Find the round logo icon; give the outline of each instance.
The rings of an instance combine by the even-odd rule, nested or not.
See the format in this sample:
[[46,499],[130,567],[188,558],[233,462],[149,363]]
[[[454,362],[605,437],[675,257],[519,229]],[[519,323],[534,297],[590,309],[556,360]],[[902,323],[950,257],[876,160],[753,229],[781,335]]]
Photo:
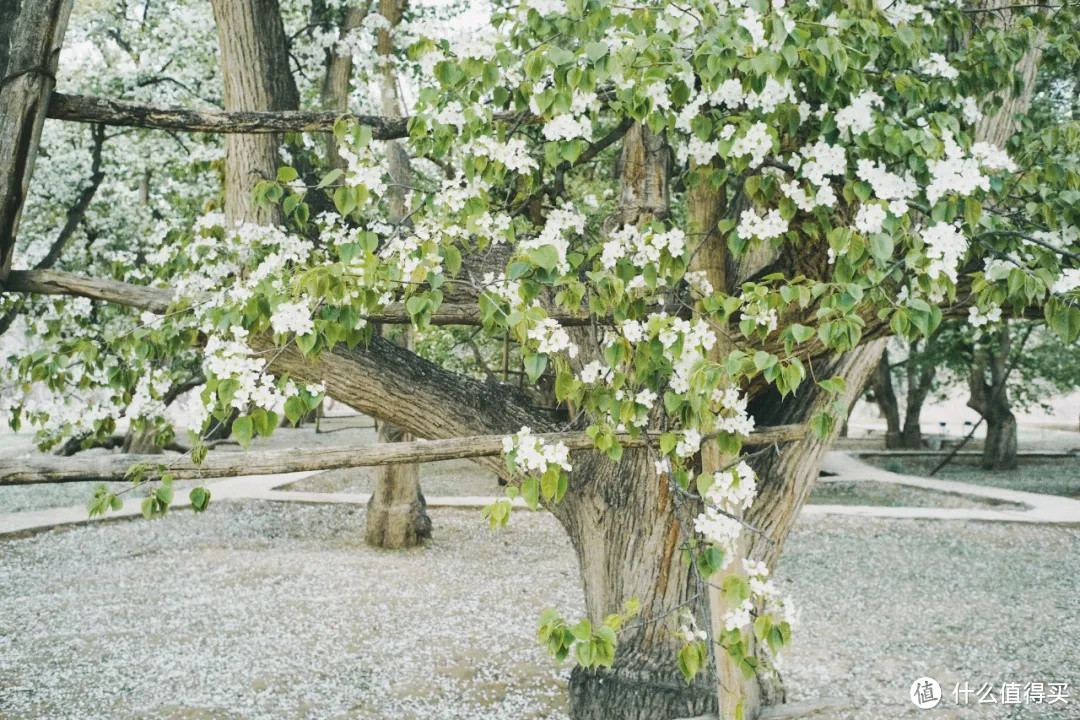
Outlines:
[[932,678],[926,677],[922,677],[915,681],[911,686],[910,695],[912,701],[915,706],[921,709],[931,709],[938,705],[941,699],[941,689],[939,683]]

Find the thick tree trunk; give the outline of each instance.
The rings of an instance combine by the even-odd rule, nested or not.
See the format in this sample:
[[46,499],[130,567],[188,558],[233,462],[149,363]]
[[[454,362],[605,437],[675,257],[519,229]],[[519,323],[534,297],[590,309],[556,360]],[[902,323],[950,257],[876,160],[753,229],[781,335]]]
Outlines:
[[1017,467],[1017,424],[1016,419],[1007,404],[992,404],[990,411],[986,416],[987,432],[983,454],[981,460],[981,467],[985,469],[1013,469]]
[[[224,82],[225,107],[227,111],[296,110],[300,100],[288,63],[287,42],[277,0],[211,0],[217,24]],[[274,178],[279,164],[278,154],[281,138],[276,134],[229,134],[226,141],[225,210],[227,222],[266,224],[280,222],[280,210],[275,206],[269,209],[256,207],[251,191],[260,179]]]
[[909,404],[905,412],[905,418],[902,435],[902,440],[901,444],[889,447],[901,447],[909,449],[918,449],[922,447],[923,440],[921,430],[921,407]]
[[[395,549],[420,546],[432,536],[432,522],[426,514],[426,503],[419,484],[419,465],[410,463],[379,466],[376,472],[376,487],[369,501],[367,508],[365,539],[369,545],[386,549]],[[378,442],[394,443],[411,440],[410,436],[389,423],[378,422]]]
[[[657,476],[646,450],[627,450],[618,464],[596,454],[575,453],[575,468],[566,497],[553,511],[565,525],[578,556],[588,616],[595,627],[610,613],[619,612],[627,598],[637,598],[641,605],[640,617],[651,621],[620,633],[614,666],[590,671],[578,667],[572,672],[569,691],[573,720],[668,720],[716,711],[716,691],[708,673],[700,673],[695,684],[688,686],[677,669],[675,660],[681,642],[670,633],[671,623],[660,620],[678,606],[694,602],[703,589],[696,586],[692,571],[682,559],[681,546],[684,538],[676,511],[678,498],[668,493],[667,479]],[[696,513],[685,510],[681,516],[684,523]]]
[[893,386],[889,359],[887,350],[883,350],[880,360],[870,379],[874,400],[886,418],[886,447],[890,449],[901,447],[902,442],[899,409],[899,404]]

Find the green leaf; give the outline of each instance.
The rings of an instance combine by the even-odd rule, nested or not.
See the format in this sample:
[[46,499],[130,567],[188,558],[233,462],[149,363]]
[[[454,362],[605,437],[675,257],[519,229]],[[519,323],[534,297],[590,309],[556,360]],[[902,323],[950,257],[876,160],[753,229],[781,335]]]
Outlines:
[[289,183],[298,179],[298,173],[294,168],[287,166],[283,166],[278,169],[277,178],[279,182]]
[[248,447],[253,436],[253,424],[252,419],[248,416],[242,416],[233,421],[232,428],[233,434],[236,438],[242,447],[246,449]]
[[825,412],[821,412],[814,416],[811,421],[811,429],[815,435],[820,440],[825,440],[830,434],[833,428],[835,421],[831,414]]
[[203,512],[207,507],[210,500],[210,492],[207,488],[201,487],[196,487],[191,490],[189,494],[189,499],[191,503],[193,510],[197,512]]
[[589,59],[594,62],[608,54],[608,47],[606,44],[599,42],[591,42],[585,45],[585,52]]
[[526,372],[531,382],[535,383],[543,374],[548,365],[548,358],[546,354],[541,354],[531,353],[525,355],[523,360]]

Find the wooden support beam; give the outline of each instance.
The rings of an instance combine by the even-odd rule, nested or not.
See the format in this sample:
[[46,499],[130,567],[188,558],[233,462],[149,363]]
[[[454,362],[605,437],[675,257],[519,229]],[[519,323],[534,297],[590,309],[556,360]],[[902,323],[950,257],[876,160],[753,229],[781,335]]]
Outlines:
[[[63,295],[84,297],[161,314],[167,312],[174,299],[172,289],[134,285],[120,281],[51,270],[11,271],[2,286],[3,291],[45,295]],[[482,325],[482,318],[479,306],[475,303],[445,304],[436,309],[429,320],[432,325]],[[402,303],[391,303],[380,312],[365,316],[369,322],[384,324],[409,324],[413,321]],[[547,312],[564,326],[586,326],[594,320],[584,313],[576,313],[560,308],[549,308]],[[603,319],[596,319],[597,324],[611,324]]]
[[[487,435],[439,440],[398,443],[379,443],[357,448],[296,448],[281,450],[209,453],[201,466],[196,466],[187,456],[173,457],[158,455],[105,455],[64,457],[45,455],[0,460],[0,486],[48,483],[112,481],[124,480],[132,466],[143,465],[153,470],[160,464],[166,465],[176,479],[211,478],[311,471],[499,456],[502,452],[503,435]],[[804,437],[808,429],[802,425],[787,425],[757,430],[748,437],[745,444],[751,446],[788,442]],[[593,439],[586,432],[563,432],[537,435],[549,443],[562,442],[571,450],[588,450],[594,447]],[[626,447],[643,447],[646,443],[644,438],[620,434],[617,439]]]
[[[60,120],[149,129],[164,129],[185,132],[200,132],[230,134],[254,134],[296,132],[332,132],[336,120],[343,118],[371,128],[374,139],[387,140],[408,137],[408,119],[383,116],[344,113],[333,111],[242,111],[197,110],[177,107],[156,107],[148,104],[103,98],[54,93],[48,108],[48,117]],[[495,120],[514,122],[521,120],[521,114],[512,112],[495,113]]]

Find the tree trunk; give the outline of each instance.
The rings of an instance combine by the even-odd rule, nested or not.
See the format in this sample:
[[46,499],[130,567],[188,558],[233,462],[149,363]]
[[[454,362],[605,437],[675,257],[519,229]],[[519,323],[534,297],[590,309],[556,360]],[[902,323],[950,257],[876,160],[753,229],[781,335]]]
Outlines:
[[[224,98],[226,111],[296,110],[299,102],[298,92],[288,64],[288,47],[277,0],[211,0],[217,25],[224,82]],[[281,140],[278,134],[229,134],[226,139],[225,212],[227,222],[267,224],[280,222],[280,211],[275,205],[268,209],[257,207],[253,201],[252,190],[259,180],[275,177],[279,163],[278,153]]]
[[1007,403],[995,403],[991,407],[989,412],[986,416],[987,430],[983,454],[981,460],[981,467],[985,469],[1015,469],[1017,465],[1017,422]]
[[[432,536],[432,522],[426,514],[426,503],[419,484],[419,465],[410,463],[379,466],[376,472],[376,487],[367,506],[365,541],[370,545],[386,549],[395,549],[420,546]],[[410,436],[387,422],[378,422],[378,442],[394,443],[411,440]]]
[[[588,617],[595,627],[610,613],[619,612],[629,597],[640,601],[640,616],[654,621],[621,632],[613,667],[590,670],[574,667],[569,688],[571,715],[575,720],[668,720],[716,711],[716,687],[706,671],[699,674],[695,683],[688,686],[678,671],[675,660],[681,642],[670,631],[671,623],[656,620],[690,601],[703,590],[695,585],[693,574],[681,556],[680,520],[676,517],[676,497],[667,492],[667,479],[658,477],[646,450],[626,450],[618,464],[596,454],[574,453],[574,469],[567,495],[554,511],[567,530],[578,556]],[[682,521],[692,523],[693,514],[684,511]]]
[[996,344],[979,346],[974,353],[969,381],[970,394],[968,406],[980,413],[988,425],[981,465],[985,469],[1011,469],[1017,467],[1017,422],[1010,408],[1007,390],[1007,383],[1010,372],[1009,362],[1011,342],[1008,326],[1004,325],[998,333]]
[[[326,109],[344,113],[348,111],[348,103],[353,73],[353,61],[351,52],[347,51],[340,54],[335,46],[327,49],[326,70],[321,91],[321,104]],[[343,38],[351,31],[361,26],[368,12],[367,4],[347,9],[345,20],[339,31],[339,37]],[[338,155],[336,139],[332,133],[325,134],[328,164],[333,168],[345,168],[345,160]]]
[[[60,51],[74,0],[25,0],[19,13],[11,25],[10,44],[6,50],[6,70],[0,90],[0,280],[5,280],[10,268],[23,207],[28,192],[50,96],[54,87]],[[5,11],[5,23],[11,16],[11,8]],[[9,43],[6,35],[2,42]]]
[[889,359],[887,350],[883,350],[880,360],[871,377],[871,384],[874,400],[885,417],[887,426],[886,435],[886,447],[890,449],[901,447],[902,441],[898,401],[893,386]]
[[[414,463],[379,467],[376,474],[376,488],[368,504],[366,540],[370,545],[387,549],[418,546],[431,537],[432,523],[425,511],[426,505],[419,483],[419,466]],[[388,141],[387,146],[389,170],[395,184],[388,194],[389,215],[392,223],[404,222],[408,214],[405,202],[405,189],[411,182],[411,170],[407,153],[397,141]],[[384,63],[381,81],[381,101],[383,112],[391,118],[405,115],[398,97],[396,77],[392,63],[392,39],[389,31],[385,29],[379,31],[378,50]],[[398,26],[405,4],[400,0],[379,0],[379,11],[392,27]],[[398,442],[412,440],[410,436],[387,422],[378,422],[378,442]],[[413,331],[407,327],[398,337],[398,342],[409,350],[413,350]],[[362,17],[353,17],[361,11],[355,10],[349,12],[351,21],[362,22]],[[347,91],[347,78],[343,88]]]
[[10,41],[15,20],[19,13],[20,0],[6,0],[0,8],[0,78],[6,77],[10,52]]
[[903,432],[903,447],[910,449],[918,449],[922,448],[921,412],[932,386],[936,371],[931,354],[934,342],[933,335],[919,350],[919,340],[910,343],[906,368],[907,386],[905,416]]

